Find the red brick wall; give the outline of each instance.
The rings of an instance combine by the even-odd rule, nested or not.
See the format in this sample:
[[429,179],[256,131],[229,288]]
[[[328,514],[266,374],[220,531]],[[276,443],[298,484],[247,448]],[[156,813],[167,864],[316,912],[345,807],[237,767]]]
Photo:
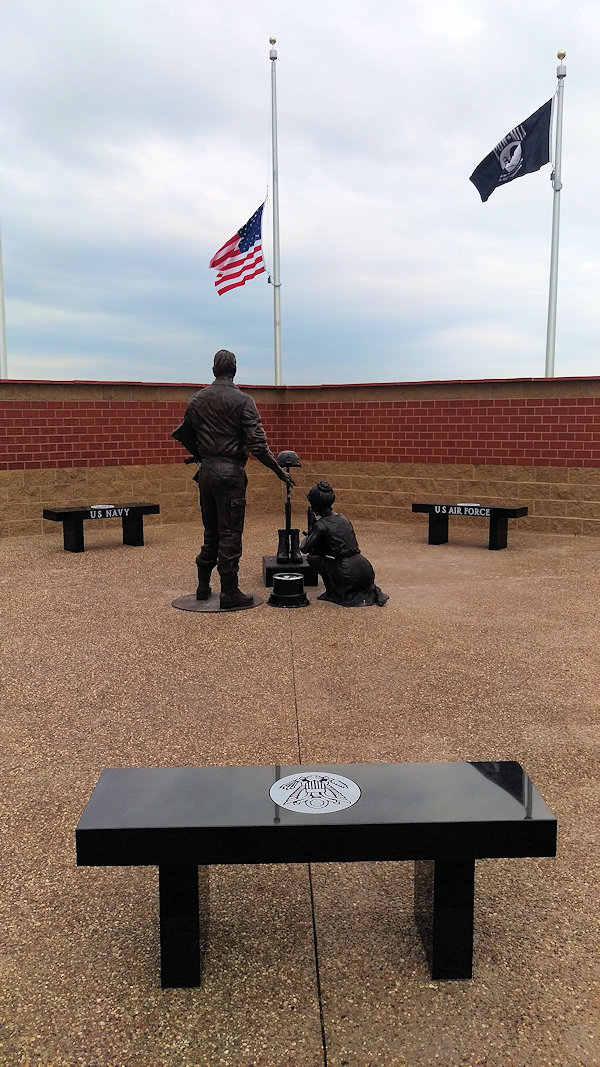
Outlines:
[[[367,462],[592,467],[600,467],[600,388],[588,390],[590,395],[570,395],[564,380],[565,395],[502,396],[502,383],[494,383],[499,396],[420,396],[420,386],[339,387],[339,394],[330,389],[253,389],[273,451],[290,446],[306,460]],[[183,415],[185,404],[194,387],[114,386],[113,395],[104,399],[96,395],[106,388],[88,385],[89,397],[41,398],[27,395],[27,383],[19,383],[22,397],[12,398],[9,382],[0,387],[0,426],[0,470],[180,463],[183,449],[169,436]],[[412,390],[415,399],[394,399],[394,392]],[[45,383],[49,394],[61,383]],[[178,395],[160,399],[160,390]],[[372,392],[388,397],[371,400]],[[127,391],[130,399],[120,399],[119,393]],[[444,382],[435,386],[443,392]]]
[[21,469],[123,465],[175,462],[181,459],[181,448],[168,436],[181,419],[181,404],[157,401],[79,400],[60,401],[44,400],[6,401],[2,407],[2,421],[7,433],[0,438],[1,469]]
[[600,397],[509,399],[435,399],[406,401],[298,403],[287,407],[285,418],[286,431],[296,450],[308,459],[368,462],[403,462],[457,464],[471,463],[546,466],[600,466]]
[[[600,536],[600,378],[585,378],[275,388],[243,386],[256,399],[273,452],[290,447],[299,453],[303,468],[296,472],[299,499],[319,477],[333,479],[340,508],[354,520],[413,521],[411,502],[430,499],[473,500],[527,505],[528,517],[517,521],[523,529]],[[54,524],[42,519],[43,507],[84,505],[94,499],[147,500],[160,504],[159,524],[199,520],[197,493],[183,450],[170,436],[197,386],[135,383],[0,382],[0,536],[56,534]],[[280,515],[282,486],[265,467],[252,460],[249,465],[248,508]]]
[[[80,400],[61,401],[43,400],[6,400],[0,407],[0,470],[177,463],[182,461],[182,448],[169,435],[181,420],[185,409],[185,403],[156,401]],[[263,405],[261,413],[266,430],[272,436],[277,434],[280,422],[278,405]]]

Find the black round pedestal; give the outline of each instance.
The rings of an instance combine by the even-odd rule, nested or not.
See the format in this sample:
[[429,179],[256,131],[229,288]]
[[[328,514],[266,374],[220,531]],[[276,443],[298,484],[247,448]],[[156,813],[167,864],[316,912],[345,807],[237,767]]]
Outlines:
[[301,574],[291,572],[289,573],[280,573],[273,576],[273,590],[267,602],[271,606],[293,608],[306,606],[310,603],[304,592],[304,580]]
[[176,599],[172,602],[172,606],[181,610],[197,612],[221,612],[225,614],[234,611],[247,610],[263,603],[262,598],[253,595],[253,602],[247,606],[230,609],[220,609],[220,594],[214,594],[207,600],[197,600],[194,594],[184,595]]

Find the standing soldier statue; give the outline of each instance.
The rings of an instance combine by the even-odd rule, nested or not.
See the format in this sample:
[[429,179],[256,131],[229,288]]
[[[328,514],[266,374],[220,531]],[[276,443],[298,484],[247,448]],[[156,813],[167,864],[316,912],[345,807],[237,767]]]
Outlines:
[[220,349],[214,357],[213,370],[215,380],[211,385],[200,389],[190,400],[183,423],[171,435],[185,446],[201,466],[195,477],[199,487],[201,512],[204,529],[204,542],[196,560],[198,575],[197,600],[207,600],[211,597],[210,576],[216,564],[220,579],[220,609],[235,610],[253,606],[253,597],[245,595],[238,587],[238,574],[245,514],[247,477],[244,469],[250,453],[272,470],[287,487],[294,487],[295,481],[278,463],[271,451],[254,400],[232,383],[237,369],[234,353]]

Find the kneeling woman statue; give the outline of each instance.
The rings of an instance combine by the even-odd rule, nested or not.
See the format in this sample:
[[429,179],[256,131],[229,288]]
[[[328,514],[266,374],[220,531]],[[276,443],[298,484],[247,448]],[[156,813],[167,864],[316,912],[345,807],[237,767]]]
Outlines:
[[372,565],[361,553],[352,524],[346,517],[333,511],[332,506],[335,500],[335,494],[329,481],[321,481],[312,487],[307,496],[310,506],[316,517],[316,521],[300,546],[302,552],[308,554],[308,564],[323,577],[326,592],[317,597],[343,606],[354,607],[376,604],[383,606],[389,598],[374,583],[374,571]]

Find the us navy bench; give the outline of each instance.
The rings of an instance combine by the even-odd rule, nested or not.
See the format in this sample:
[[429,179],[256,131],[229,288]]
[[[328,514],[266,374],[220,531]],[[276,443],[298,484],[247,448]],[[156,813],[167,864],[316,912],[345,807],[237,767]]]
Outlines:
[[429,514],[428,543],[434,545],[448,543],[448,525],[450,516],[489,517],[489,550],[497,550],[506,548],[507,542],[508,519],[526,516],[529,509],[525,506],[492,506],[464,503],[412,503],[412,513],[420,512]]
[[85,551],[83,524],[85,520],[94,520],[112,518],[120,518],[122,522],[123,544],[134,546],[144,546],[143,527],[143,516],[161,512],[158,504],[145,503],[91,505],[86,507],[68,507],[53,509],[43,509],[43,518],[53,521],[62,522],[64,551],[81,552]]
[[248,766],[104,769],[75,830],[78,866],[159,866],[159,914],[162,987],[185,987],[199,985],[208,919],[208,865],[414,860],[415,864],[415,917],[434,979],[469,979],[472,973],[475,861],[482,858],[555,856],[557,821],[518,762],[477,763],[462,762],[291,766]]

